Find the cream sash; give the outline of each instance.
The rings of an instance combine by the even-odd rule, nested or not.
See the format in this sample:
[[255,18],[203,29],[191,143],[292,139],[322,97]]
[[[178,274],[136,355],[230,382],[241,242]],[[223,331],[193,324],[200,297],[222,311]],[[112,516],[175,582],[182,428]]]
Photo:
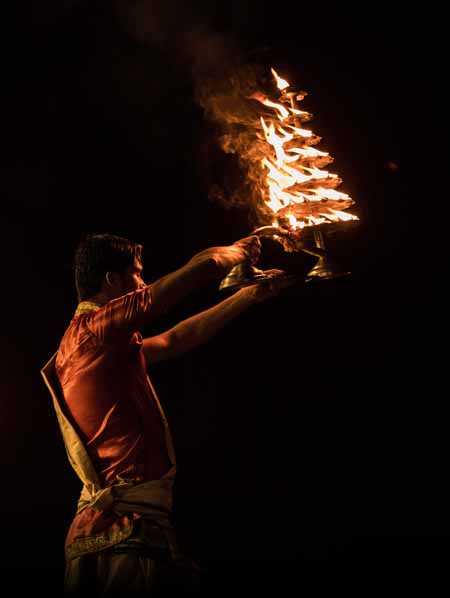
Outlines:
[[84,485],[78,503],[77,513],[83,511],[87,506],[97,510],[102,510],[112,508],[117,514],[137,513],[157,519],[159,523],[169,525],[168,517],[172,509],[172,493],[176,470],[176,462],[173,444],[167,421],[149,378],[147,378],[150,386],[165,429],[165,435],[169,458],[172,464],[171,468],[161,479],[140,483],[132,483],[119,479],[117,483],[112,486],[103,488],[87,451],[77,432],[63,412],[62,403],[58,396],[62,396],[55,369],[56,352],[46,365],[41,369],[41,373],[51,395],[70,464]]

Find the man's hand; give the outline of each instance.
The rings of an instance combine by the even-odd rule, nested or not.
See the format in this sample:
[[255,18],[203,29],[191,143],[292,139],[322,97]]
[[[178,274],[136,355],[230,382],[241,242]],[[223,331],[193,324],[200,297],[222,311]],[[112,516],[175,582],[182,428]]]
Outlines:
[[284,271],[276,269],[272,269],[264,271],[265,276],[267,276],[267,280],[262,281],[257,284],[247,287],[246,291],[256,303],[275,297],[281,290],[290,286],[297,281],[297,277],[293,275],[287,275]]
[[261,250],[261,243],[259,237],[255,235],[251,235],[235,242],[232,245],[212,247],[204,250],[194,256],[190,261],[190,264],[200,260],[211,259],[218,268],[218,274],[223,275],[227,273],[236,265],[248,259],[253,264],[257,262],[259,258]]

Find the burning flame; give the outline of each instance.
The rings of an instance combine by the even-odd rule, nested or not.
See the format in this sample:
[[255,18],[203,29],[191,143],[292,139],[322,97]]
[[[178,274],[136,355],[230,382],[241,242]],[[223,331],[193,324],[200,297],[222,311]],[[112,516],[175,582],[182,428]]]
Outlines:
[[326,171],[322,167],[333,161],[328,152],[321,151],[313,147],[322,140],[302,124],[312,119],[312,114],[298,109],[297,101],[303,99],[306,94],[289,92],[290,83],[279,76],[273,67],[271,71],[281,95],[278,102],[270,99],[262,92],[256,92],[249,96],[274,112],[272,117],[260,117],[262,132],[260,139],[266,143],[265,155],[260,162],[263,174],[261,188],[264,203],[275,216],[274,225],[286,227],[292,231],[299,231],[305,227],[340,221],[357,220],[356,216],[343,211],[355,203],[348,194],[336,190],[342,181],[337,174]]
[[289,82],[279,77],[279,76],[273,67],[272,69],[271,67],[271,71],[276,81],[278,89],[280,89],[281,92],[290,86]]

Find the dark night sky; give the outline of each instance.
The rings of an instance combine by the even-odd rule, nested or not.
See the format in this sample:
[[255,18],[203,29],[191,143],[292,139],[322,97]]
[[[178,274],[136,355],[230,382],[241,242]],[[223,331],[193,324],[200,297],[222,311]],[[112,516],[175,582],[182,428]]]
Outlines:
[[[362,216],[357,227],[331,245],[353,276],[311,288],[298,287],[242,316],[207,345],[182,358],[159,365],[151,372],[174,432],[180,468],[175,512],[186,543],[220,575],[223,560],[263,562],[297,561],[298,566],[363,567],[374,562],[441,562],[449,529],[444,486],[446,459],[445,397],[440,385],[444,362],[435,346],[445,323],[437,283],[443,271],[443,206],[432,171],[442,160],[439,83],[443,44],[439,13],[397,8],[386,2],[351,7],[346,3],[287,3],[283,12],[257,2],[195,2],[195,9],[178,2],[47,2],[32,3],[5,23],[2,80],[0,184],[4,250],[4,347],[1,428],[4,485],[1,519],[13,548],[6,556],[5,568],[29,568],[18,556],[26,532],[46,540],[46,550],[36,555],[36,577],[58,586],[62,563],[62,544],[79,489],[66,459],[57,424],[39,370],[55,349],[75,306],[70,265],[76,241],[86,231],[110,231],[144,242],[147,278],[151,280],[177,267],[207,245],[229,243],[250,232],[246,215],[210,202],[207,187],[226,170],[226,161],[194,96],[196,78],[191,78],[191,55],[183,44],[184,32],[201,23],[204,37],[236,45],[243,60],[267,60],[309,94],[303,106],[316,115],[311,125],[335,160],[334,166]],[[209,288],[183,303],[159,325],[161,329],[221,298],[216,288]],[[304,267],[304,257],[283,255],[269,243],[263,250],[262,265]],[[212,53],[195,58],[218,76],[225,65]],[[125,26],[127,4],[142,8],[137,29]],[[429,208],[438,219],[437,225],[422,216]],[[422,144],[428,144],[431,158],[424,160]]]

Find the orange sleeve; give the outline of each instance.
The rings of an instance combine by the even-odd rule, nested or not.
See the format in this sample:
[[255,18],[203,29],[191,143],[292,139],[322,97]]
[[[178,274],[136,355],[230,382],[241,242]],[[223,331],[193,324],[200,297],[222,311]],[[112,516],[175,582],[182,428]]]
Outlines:
[[113,342],[129,336],[152,321],[152,297],[151,286],[149,285],[144,288],[134,291],[116,299],[110,301],[97,310],[90,312],[86,320],[86,324],[88,328],[101,342],[106,343]]

